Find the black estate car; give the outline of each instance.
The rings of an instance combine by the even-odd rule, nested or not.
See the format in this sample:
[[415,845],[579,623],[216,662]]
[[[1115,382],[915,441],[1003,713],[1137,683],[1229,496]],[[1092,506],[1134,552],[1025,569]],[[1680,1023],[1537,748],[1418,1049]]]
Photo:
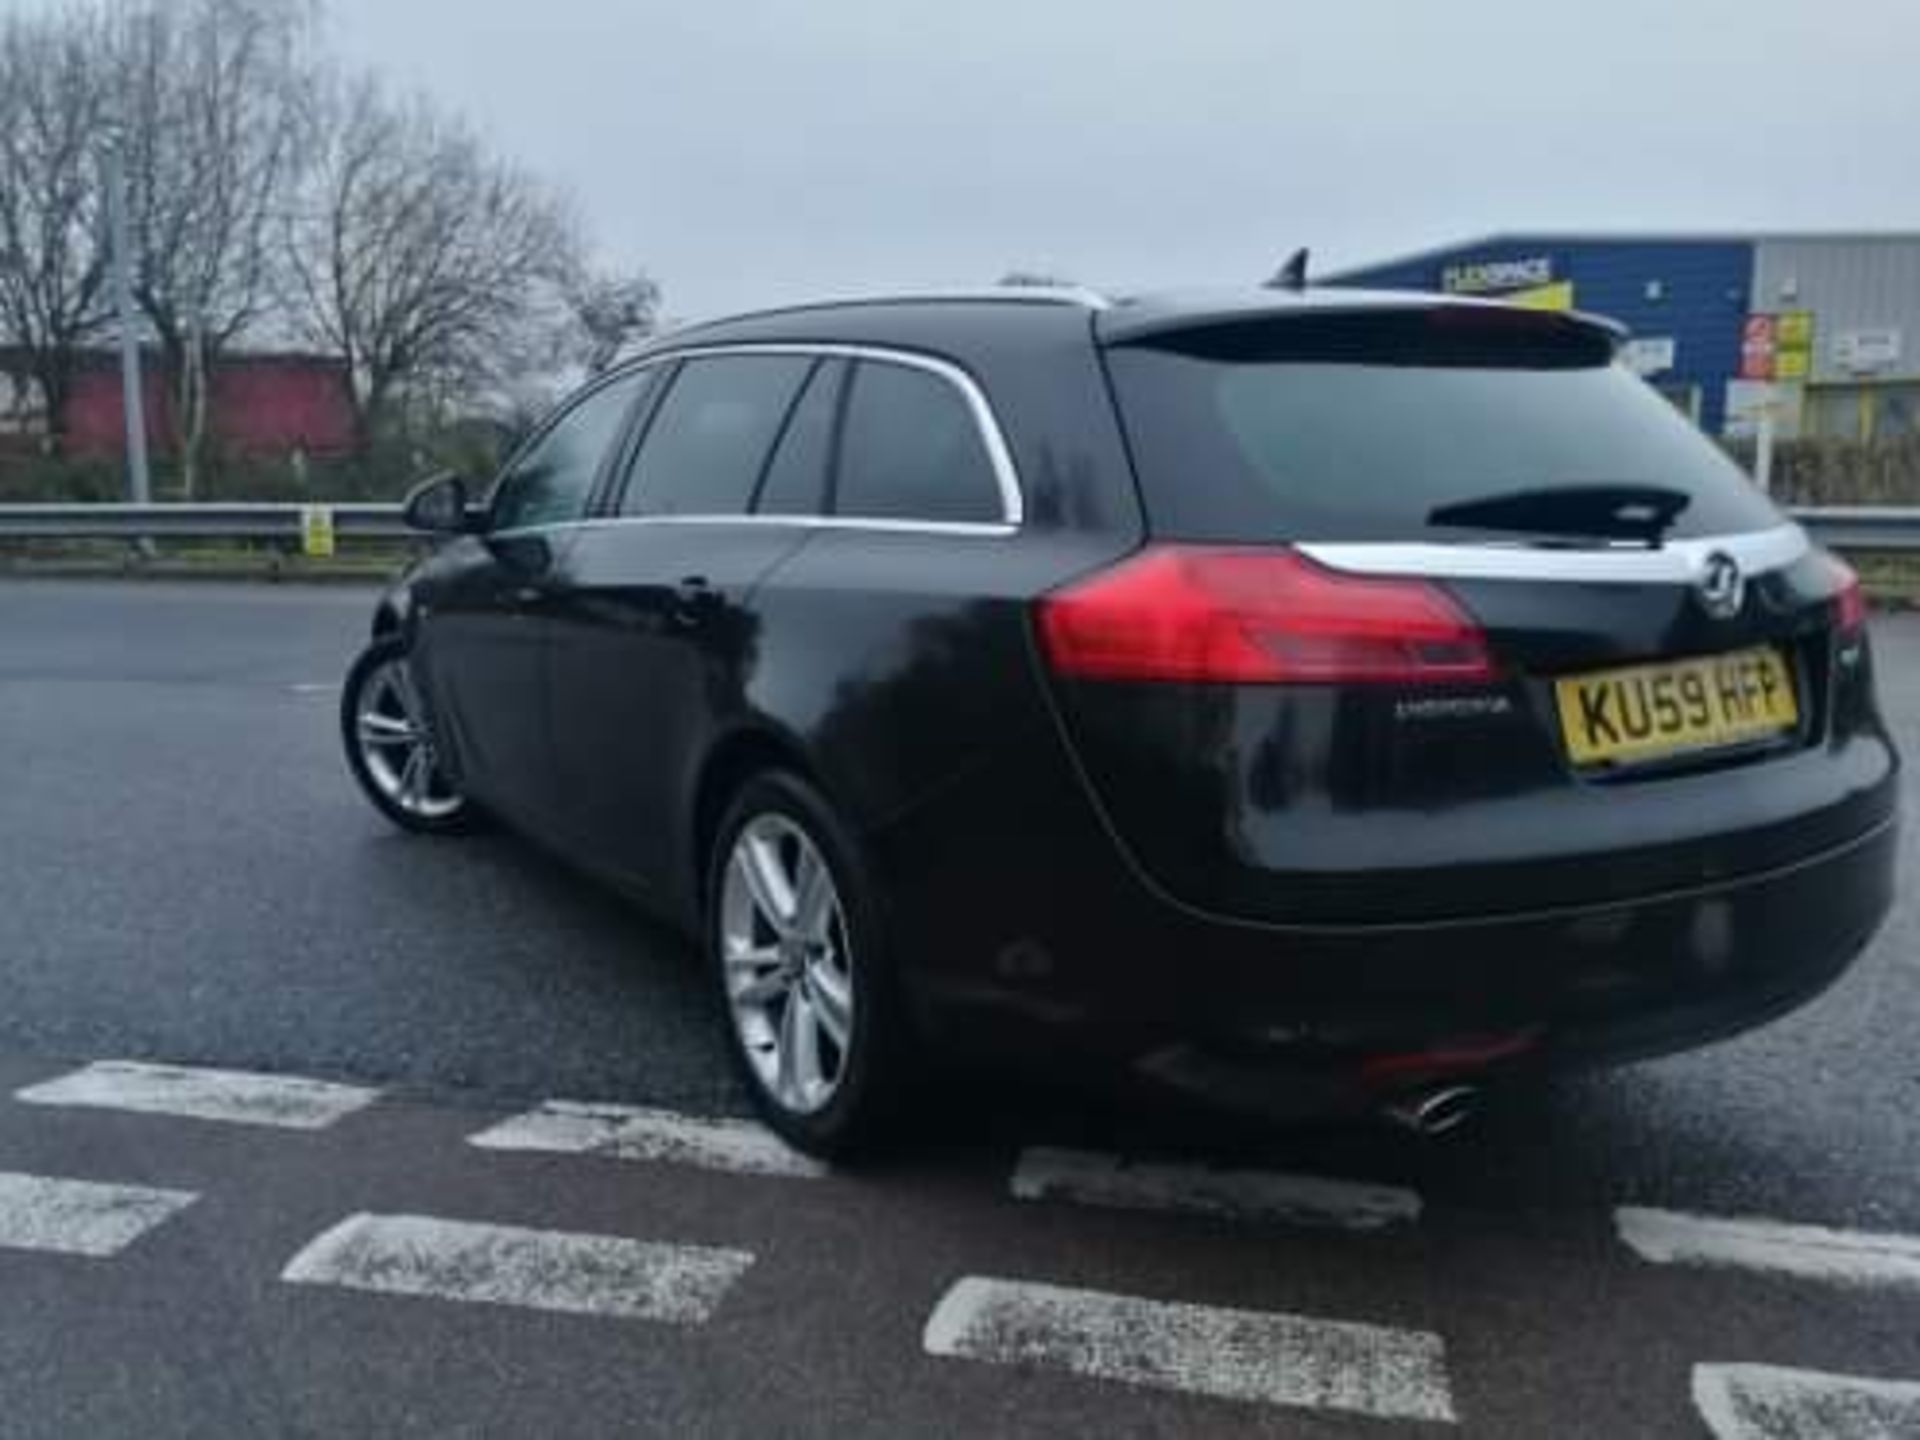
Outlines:
[[1478,302],[1334,290],[1135,298],[1042,289],[795,307],[675,332],[568,400],[474,502],[452,477],[414,492],[410,521],[449,537],[384,599],[343,696],[350,764],[377,806],[410,830],[452,831],[483,811],[539,839],[698,936],[723,1003],[731,1049],[766,1120],[801,1148],[839,1155],[876,1137],[925,1051],[1063,1054],[1283,1116],[1390,1112],[1431,1131],[1457,1120],[1478,1086],[1548,1067],[1670,1052],[1754,1025],[1808,1000],[1837,976],[1879,925],[1892,896],[1897,758],[1877,709],[1859,585],[1615,355],[1619,337],[1605,321]]

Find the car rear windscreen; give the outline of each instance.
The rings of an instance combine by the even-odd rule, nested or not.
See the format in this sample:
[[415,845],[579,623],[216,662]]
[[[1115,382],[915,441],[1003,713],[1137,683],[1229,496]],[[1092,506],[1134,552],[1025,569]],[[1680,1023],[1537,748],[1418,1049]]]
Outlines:
[[1732,534],[1777,526],[1781,518],[1738,467],[1657,392],[1611,359],[1612,339],[1591,325],[1515,312],[1434,310],[1244,322],[1131,340],[1105,353],[1155,535],[1185,541],[1455,541],[1532,538],[1573,543]]

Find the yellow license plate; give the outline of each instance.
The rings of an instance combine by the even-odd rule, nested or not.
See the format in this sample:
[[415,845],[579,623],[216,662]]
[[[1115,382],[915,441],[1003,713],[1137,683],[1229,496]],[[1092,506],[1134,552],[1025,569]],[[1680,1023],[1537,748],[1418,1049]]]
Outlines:
[[1799,716],[1789,668],[1777,650],[1761,647],[1726,654],[1605,671],[1555,680],[1555,692],[1561,725],[1570,756],[1577,765],[1630,762],[1768,737],[1797,727]]

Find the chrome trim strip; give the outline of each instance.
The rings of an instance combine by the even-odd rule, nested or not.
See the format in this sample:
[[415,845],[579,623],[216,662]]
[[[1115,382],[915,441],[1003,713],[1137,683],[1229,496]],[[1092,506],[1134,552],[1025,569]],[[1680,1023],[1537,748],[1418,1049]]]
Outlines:
[[1609,584],[1658,583],[1692,584],[1698,580],[1710,556],[1721,552],[1734,558],[1748,577],[1786,567],[1801,559],[1812,547],[1808,537],[1798,524],[1786,523],[1769,530],[1671,541],[1656,549],[1615,544],[1593,549],[1567,549],[1525,544],[1489,544],[1308,542],[1294,547],[1327,568],[1353,574],[1451,579],[1527,580]]
[[[959,390],[969,407],[988,454],[1001,498],[1002,524],[1017,527],[1024,522],[1024,500],[1015,465],[1001,429],[983,392],[970,373],[950,361],[918,352],[878,346],[819,342],[757,342],[698,344],[676,347],[669,345],[648,355],[648,362],[733,354],[791,354],[843,357],[902,365],[935,374]],[[905,522],[916,526],[959,522]],[[827,517],[853,520],[862,517]]]
[[560,531],[647,526],[696,525],[745,525],[808,529],[972,537],[1004,538],[1020,533],[1017,525],[995,522],[921,521],[893,519],[829,516],[758,514],[681,514],[590,517],[490,532],[479,538],[508,538]]

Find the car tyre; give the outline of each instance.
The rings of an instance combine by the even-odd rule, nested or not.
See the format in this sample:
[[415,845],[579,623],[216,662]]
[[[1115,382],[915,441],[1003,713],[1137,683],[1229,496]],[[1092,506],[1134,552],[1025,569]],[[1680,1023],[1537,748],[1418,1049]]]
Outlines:
[[894,1130],[908,1080],[906,1023],[878,895],[856,839],[816,788],[792,773],[772,769],[748,779],[736,794],[716,830],[708,867],[706,949],[720,1004],[730,1057],[762,1119],[789,1144],[815,1157],[843,1162],[869,1154]]
[[340,708],[341,733],[350,770],[371,802],[396,826],[415,833],[444,834],[466,831],[475,823],[475,809],[438,763],[437,743],[412,671],[409,646],[396,635],[376,639],[353,661],[343,685]]

